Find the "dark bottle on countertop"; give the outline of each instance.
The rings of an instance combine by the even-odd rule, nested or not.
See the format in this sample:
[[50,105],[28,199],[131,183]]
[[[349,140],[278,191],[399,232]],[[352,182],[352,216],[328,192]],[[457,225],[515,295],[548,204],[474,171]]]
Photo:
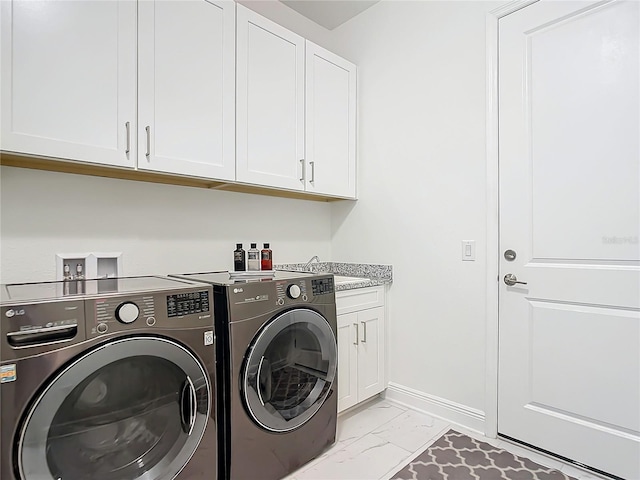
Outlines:
[[244,249],[242,247],[242,243],[238,243],[235,251],[234,249],[234,271],[246,271],[246,258]]
[[260,253],[257,247],[257,243],[250,243],[251,247],[248,252],[248,271],[260,271]]
[[264,248],[261,252],[261,270],[272,270],[272,250],[268,247],[270,247],[269,243],[264,243]]

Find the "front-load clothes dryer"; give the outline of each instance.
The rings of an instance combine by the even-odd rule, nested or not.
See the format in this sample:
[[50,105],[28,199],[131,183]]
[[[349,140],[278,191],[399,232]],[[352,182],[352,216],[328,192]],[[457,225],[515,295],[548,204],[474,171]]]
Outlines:
[[337,329],[333,275],[278,271],[264,278],[224,272],[186,275],[181,277],[213,284],[216,330],[225,349],[223,367],[224,397],[222,440],[224,464],[221,476],[234,480],[275,480],[286,476],[317,456],[335,442],[337,413],[336,371],[337,363]]
[[130,277],[77,281],[83,284],[70,289],[67,282],[2,285],[0,297],[0,441],[0,477],[4,480],[136,480],[215,480],[217,470],[216,385],[212,290],[208,285],[161,277]]

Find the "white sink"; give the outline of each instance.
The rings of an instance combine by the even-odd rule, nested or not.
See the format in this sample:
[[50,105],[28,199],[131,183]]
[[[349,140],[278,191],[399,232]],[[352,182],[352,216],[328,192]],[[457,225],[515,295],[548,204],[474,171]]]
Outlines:
[[352,277],[346,276],[334,275],[334,282],[336,285],[341,284],[349,283],[366,281],[367,279],[360,277]]

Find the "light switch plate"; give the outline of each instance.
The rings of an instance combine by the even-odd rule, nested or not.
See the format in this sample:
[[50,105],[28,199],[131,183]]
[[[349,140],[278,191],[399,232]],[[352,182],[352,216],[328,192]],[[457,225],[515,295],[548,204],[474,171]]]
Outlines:
[[475,240],[462,240],[462,261],[475,261],[476,255],[476,249]]

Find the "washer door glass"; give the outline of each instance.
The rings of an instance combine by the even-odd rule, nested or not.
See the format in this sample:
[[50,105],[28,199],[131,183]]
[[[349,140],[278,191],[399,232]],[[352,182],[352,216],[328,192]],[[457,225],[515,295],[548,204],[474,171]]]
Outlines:
[[257,424],[268,430],[278,432],[290,431],[302,425],[316,413],[328,396],[336,374],[337,353],[336,340],[334,333],[326,319],[314,311],[306,309],[296,309],[282,314],[269,323],[258,335],[250,347],[246,359],[243,371],[243,388],[245,404],[250,415]]
[[63,370],[47,387],[30,410],[21,433],[18,453],[21,478],[86,479],[98,480],[173,479],[189,460],[203,435],[209,413],[211,393],[208,378],[200,363],[191,353],[178,344],[161,338],[134,337],[112,342],[84,355]]

